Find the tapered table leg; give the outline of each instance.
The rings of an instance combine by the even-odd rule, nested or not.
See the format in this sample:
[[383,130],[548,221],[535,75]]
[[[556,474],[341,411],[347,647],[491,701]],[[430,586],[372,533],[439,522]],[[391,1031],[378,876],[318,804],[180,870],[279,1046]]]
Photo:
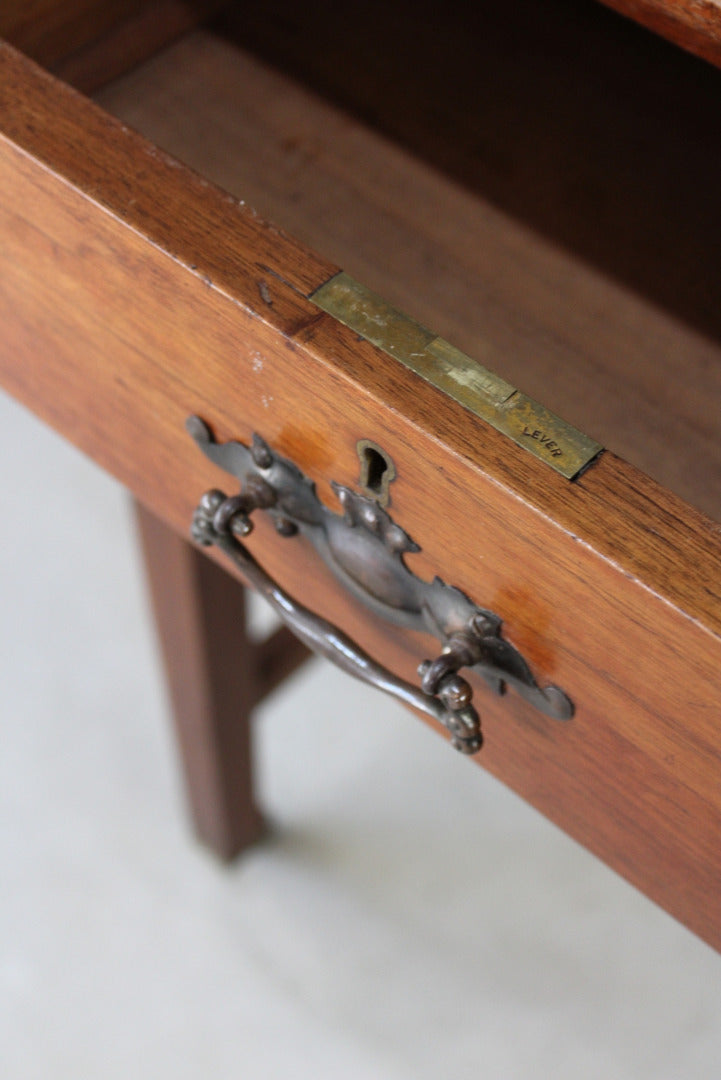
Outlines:
[[283,629],[261,644],[250,641],[246,628],[245,591],[238,582],[137,502],[136,514],[156,624],[162,652],[189,804],[198,838],[220,857],[229,860],[258,838],[262,831],[262,818],[254,800],[252,762],[251,715],[254,705],[308,655],[304,647]]

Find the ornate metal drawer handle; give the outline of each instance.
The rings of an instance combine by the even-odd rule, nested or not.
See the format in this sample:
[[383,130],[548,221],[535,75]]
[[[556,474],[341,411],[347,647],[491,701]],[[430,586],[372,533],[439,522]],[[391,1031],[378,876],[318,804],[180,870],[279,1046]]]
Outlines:
[[[555,686],[539,687],[522,655],[501,636],[501,617],[472,603],[461,591],[436,579],[426,583],[414,575],[403,562],[403,553],[421,550],[373,499],[333,483],[344,513],[340,515],[328,510],[316,496],[314,484],[291,461],[276,454],[255,434],[250,448],[238,442],[216,443],[206,423],[192,415],[185,425],[204,455],[241,481],[241,494],[229,496],[215,489],[204,494],[193,517],[192,536],[199,544],[219,546],[304,643],[349,673],[433,717],[450,731],[452,744],[464,753],[475,754],[482,746],[480,719],[471,701],[473,689],[457,672],[463,667],[471,667],[483,677],[493,691],[501,695],[508,684],[546,715],[559,719],[571,718],[574,707],[564,692]],[[265,572],[241,540],[252,531],[251,513],[260,508],[268,513],[280,535],[288,537],[300,533],[310,541],[339,581],[371,610],[393,624],[429,633],[440,639],[443,649],[437,659],[420,664],[421,688],[403,681],[372,659],[342,631],[291,598]]]

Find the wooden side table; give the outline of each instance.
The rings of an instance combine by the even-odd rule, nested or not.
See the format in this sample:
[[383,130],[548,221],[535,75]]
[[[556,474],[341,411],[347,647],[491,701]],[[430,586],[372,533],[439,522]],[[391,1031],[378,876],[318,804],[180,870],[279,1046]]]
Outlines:
[[[357,12],[356,33],[344,36],[331,4],[300,14],[280,3],[190,29],[219,5],[47,3],[32,21],[13,3],[0,17],[0,146],[1,376],[5,387],[122,481],[134,493],[171,680],[198,831],[221,855],[230,856],[259,831],[248,772],[248,714],[254,702],[305,654],[282,633],[261,655],[243,637],[243,602],[220,550],[199,556],[186,538],[200,496],[210,488],[236,494],[230,471],[209,461],[185,429],[190,414],[207,424],[207,445],[251,447],[254,434],[317,487],[313,512],[334,530],[342,512],[333,482],[371,501],[367,535],[382,533],[399,558],[399,530],[416,545],[404,547],[402,577],[370,588],[386,602],[398,579],[414,593],[405,628],[363,605],[366,570],[328,572],[337,550],[287,509],[297,493],[257,487],[271,466],[255,462],[255,533],[248,545],[281,591],[334,625],[359,650],[382,661],[390,682],[418,688],[417,664],[450,646],[483,718],[482,764],[713,945],[721,941],[720,659],[721,619],[718,258],[719,74],[596,5],[520,3],[507,13],[483,4],[473,15],[393,6]],[[482,653],[462,655],[463,626],[427,597],[436,576],[503,625],[478,632],[489,652],[522,657],[529,673],[495,678]],[[648,1],[640,15],[710,59],[718,59],[717,4],[678,10]],[[556,685],[572,705],[572,720],[535,709],[530,679],[541,690]],[[12,46],[98,97],[95,104]],[[394,474],[386,507],[378,470]]]

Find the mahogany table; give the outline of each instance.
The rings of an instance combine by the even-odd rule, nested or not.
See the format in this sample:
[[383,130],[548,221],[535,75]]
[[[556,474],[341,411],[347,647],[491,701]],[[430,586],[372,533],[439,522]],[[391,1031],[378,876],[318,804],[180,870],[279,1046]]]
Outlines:
[[523,0],[510,6],[385,4],[296,6],[279,0],[239,13],[231,3],[43,1],[2,5],[0,59],[0,376],[7,389],[124,483],[135,495],[198,834],[228,858],[260,833],[249,767],[250,714],[255,703],[306,655],[284,630],[261,649],[246,639],[241,581],[253,580],[274,597],[304,639],[407,701],[453,742],[715,947],[721,945],[721,525],[721,309],[719,295],[721,16],[719,4],[613,3],[699,57],[593,2]]

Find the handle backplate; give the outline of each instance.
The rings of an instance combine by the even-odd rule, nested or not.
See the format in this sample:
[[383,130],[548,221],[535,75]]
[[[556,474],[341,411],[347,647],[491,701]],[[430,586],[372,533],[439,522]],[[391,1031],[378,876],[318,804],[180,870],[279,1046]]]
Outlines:
[[[540,687],[523,657],[501,634],[502,619],[492,611],[476,606],[464,593],[437,577],[427,583],[408,570],[403,555],[421,549],[375,500],[338,484],[332,484],[343,511],[335,514],[319,501],[313,483],[293,462],[275,453],[257,434],[249,447],[234,441],[217,443],[205,422],[193,415],[185,425],[198,446],[209,459],[240,481],[241,493],[230,496],[218,491],[207,492],[200,501],[193,522],[193,536],[200,544],[216,544],[237,564],[251,584],[263,594],[288,625],[311,649],[328,657],[345,670],[434,717],[450,730],[453,744],[464,753],[475,753],[483,745],[478,715],[471,701],[472,688],[458,673],[462,667],[473,668],[498,695],[510,686],[545,715],[558,719],[570,719],[574,707],[565,693],[555,686]],[[421,688],[413,687],[377,663],[338,629],[295,601],[268,576],[242,541],[252,529],[251,514],[256,510],[267,512],[281,536],[304,535],[337,579],[372,612],[394,625],[430,634],[442,642],[439,657],[420,665]]]

